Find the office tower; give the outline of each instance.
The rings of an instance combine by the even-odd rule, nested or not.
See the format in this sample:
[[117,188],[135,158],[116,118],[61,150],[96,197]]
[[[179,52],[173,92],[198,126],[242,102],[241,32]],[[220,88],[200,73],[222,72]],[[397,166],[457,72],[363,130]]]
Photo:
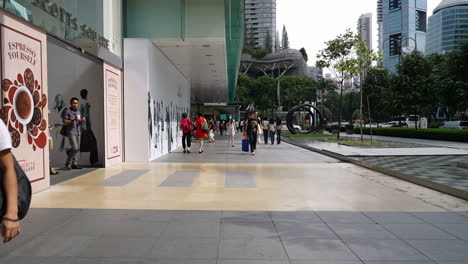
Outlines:
[[261,47],[265,48],[269,41],[272,48],[273,47],[276,39],[276,0],[245,0],[245,44],[249,46]]
[[372,49],[372,15],[371,13],[367,13],[360,16],[358,20],[358,24],[357,29],[358,34],[361,38],[366,44],[369,49]]
[[456,50],[461,42],[468,41],[468,0],[444,0],[434,9],[433,14],[429,19],[426,49],[427,54],[439,53],[439,54]]
[[427,25],[427,0],[383,0],[383,16],[382,20],[383,38],[382,42],[383,50],[383,66],[393,72],[396,72],[396,66],[400,61],[402,53],[410,53],[416,49],[425,53]]
[[378,0],[377,7],[377,16],[378,34],[378,50],[381,54],[383,51],[383,0]]

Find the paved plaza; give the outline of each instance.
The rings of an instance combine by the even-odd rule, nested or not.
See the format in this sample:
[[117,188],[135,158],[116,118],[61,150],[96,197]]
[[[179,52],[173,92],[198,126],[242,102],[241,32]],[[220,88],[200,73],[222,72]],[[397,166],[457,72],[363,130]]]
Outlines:
[[204,154],[184,154],[179,150],[151,163],[126,163],[112,168],[95,170],[83,175],[60,182],[49,189],[33,196],[33,208],[22,224],[22,234],[9,244],[0,246],[0,263],[78,263],[82,264],[109,263],[226,264],[347,263],[386,263],[413,264],[432,263],[449,264],[468,263],[468,202],[400,180],[284,143],[277,145],[260,145],[256,156],[241,153],[239,144],[232,149],[222,137],[216,143],[206,145]]

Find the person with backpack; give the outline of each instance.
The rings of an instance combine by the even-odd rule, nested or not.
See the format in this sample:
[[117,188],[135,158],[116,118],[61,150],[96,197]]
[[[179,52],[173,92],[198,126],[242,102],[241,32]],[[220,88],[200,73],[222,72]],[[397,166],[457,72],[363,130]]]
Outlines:
[[194,129],[192,121],[189,119],[187,113],[182,113],[182,118],[180,122],[180,127],[183,133],[182,142],[183,150],[184,148],[183,153],[192,153],[190,152],[191,142],[192,132]]
[[278,117],[277,116],[276,123],[276,130],[277,140],[277,144],[280,144],[281,142],[281,135],[283,127],[282,122],[282,120]]
[[247,136],[249,141],[251,154],[255,156],[255,151],[257,148],[257,139],[258,135],[257,133],[259,128],[258,119],[257,115],[254,113],[250,113],[247,121],[245,125],[244,134],[246,136]]
[[197,114],[198,118],[196,120],[196,125],[197,129],[196,131],[195,138],[199,139],[200,142],[199,153],[203,153],[203,151],[204,139],[208,137],[208,134],[207,134],[210,130],[207,122],[202,113],[199,113]]

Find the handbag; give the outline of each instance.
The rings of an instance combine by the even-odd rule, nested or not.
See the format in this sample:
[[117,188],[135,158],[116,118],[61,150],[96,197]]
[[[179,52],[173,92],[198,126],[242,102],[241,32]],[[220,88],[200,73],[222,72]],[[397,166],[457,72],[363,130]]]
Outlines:
[[210,131],[210,130],[206,121],[205,122],[201,122],[201,128],[202,132],[207,133]]
[[60,131],[60,135],[65,136],[67,136],[66,126],[64,125],[62,125],[62,127]]
[[[24,218],[29,210],[32,196],[32,191],[31,184],[27,176],[20,166],[15,157],[14,159],[14,166],[17,178],[18,190],[18,217],[20,220]],[[0,190],[0,205],[1,203],[0,212],[0,216],[5,215],[6,209],[6,200],[5,193],[3,187]],[[4,171],[0,171],[0,182],[3,182]]]

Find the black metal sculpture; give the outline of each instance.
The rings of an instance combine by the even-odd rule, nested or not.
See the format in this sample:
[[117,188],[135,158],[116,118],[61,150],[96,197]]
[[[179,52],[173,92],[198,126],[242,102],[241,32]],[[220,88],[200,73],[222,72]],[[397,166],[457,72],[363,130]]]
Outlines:
[[[293,134],[312,134],[317,132],[322,129],[322,124],[323,122],[321,112],[314,106],[310,104],[303,104],[290,109],[286,117],[286,124],[289,131]],[[299,118],[302,123],[301,116],[305,114],[305,120],[308,124],[308,128],[302,129],[298,129],[294,126],[293,121],[296,115],[296,112],[298,112]]]

